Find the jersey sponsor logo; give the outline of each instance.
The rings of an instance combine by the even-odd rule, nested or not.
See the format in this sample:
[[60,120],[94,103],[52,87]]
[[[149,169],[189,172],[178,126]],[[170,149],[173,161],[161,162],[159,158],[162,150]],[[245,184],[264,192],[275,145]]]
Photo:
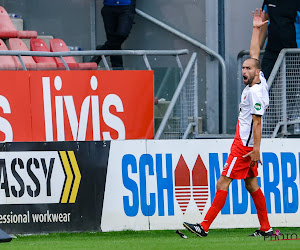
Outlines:
[[81,178],[80,172],[75,155],[73,151],[49,151],[45,152],[41,151],[33,151],[29,152],[0,152],[0,204],[4,204],[8,205],[13,204],[42,204],[65,203],[75,203]]
[[254,107],[257,111],[261,110],[261,104],[260,103],[256,103],[254,106]]

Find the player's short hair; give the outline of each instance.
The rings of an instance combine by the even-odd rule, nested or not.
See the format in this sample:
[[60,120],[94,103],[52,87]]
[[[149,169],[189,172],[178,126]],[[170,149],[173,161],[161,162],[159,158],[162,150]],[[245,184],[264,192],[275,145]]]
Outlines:
[[249,58],[254,61],[255,65],[255,66],[257,69],[261,69],[261,64],[259,60],[255,58]]

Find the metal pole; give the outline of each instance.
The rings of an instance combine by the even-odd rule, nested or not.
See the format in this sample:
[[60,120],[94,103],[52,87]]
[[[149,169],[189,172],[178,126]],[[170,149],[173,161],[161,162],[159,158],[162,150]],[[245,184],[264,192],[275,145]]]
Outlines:
[[284,125],[283,126],[283,130],[282,132],[285,136],[287,133],[287,108],[286,91],[286,57],[285,57],[282,63],[282,98],[283,118],[282,116],[283,120]]
[[90,0],[90,25],[91,37],[90,35],[91,43],[91,48],[92,50],[96,49],[96,0]]
[[70,69],[68,65],[65,61],[62,56],[59,56],[64,65],[66,69],[66,70],[70,70]]
[[147,55],[143,55],[143,58],[146,66],[148,70],[152,70],[151,67],[151,66],[147,57]]
[[[284,125],[284,122],[278,122],[276,125],[272,135],[271,138],[276,138],[278,132],[281,126]],[[299,124],[299,120],[294,120],[296,121],[287,121],[286,124],[288,125],[292,125]]]
[[21,56],[22,55],[18,55],[18,57],[23,68],[23,70],[27,71],[27,69]]
[[190,72],[197,57],[197,53],[193,53],[191,58],[184,72],[182,77],[174,94],[166,112],[160,125],[154,138],[155,139],[159,139],[161,136],[169,118],[175,105],[178,98],[184,85],[185,85],[187,78]]
[[227,132],[227,114],[226,116],[227,108],[227,89],[226,82],[227,78],[226,73],[226,66],[223,57],[203,44],[196,40],[177,30],[149,15],[138,9],[136,9],[137,14],[154,23],[164,29],[170,32],[187,41],[203,50],[210,55],[216,58],[219,62],[221,66],[222,70],[222,111],[223,115],[222,124],[222,134],[226,134]]
[[101,56],[103,62],[106,69],[106,70],[110,70],[110,68],[108,63],[104,55]]
[[196,126],[196,123],[192,122],[194,123],[189,123],[185,131],[183,137],[182,135],[182,139],[187,139],[187,138],[189,134],[189,132],[193,126]]
[[195,126],[195,133],[198,134],[199,134],[199,130],[198,113],[198,60],[197,58],[194,64],[194,97],[194,121],[196,125]]
[[180,67],[181,74],[182,74],[184,70],[182,64],[178,55],[176,55],[176,59],[179,69]]
[[113,55],[132,56],[141,56],[145,55],[150,56],[171,56],[182,55],[186,55],[190,52],[186,49],[182,49],[184,50],[102,50],[104,51],[97,50],[75,51],[53,52],[30,51],[20,51],[14,50],[0,51],[0,55],[21,56],[32,56],[53,57],[57,57],[64,56],[62,57],[73,56],[86,56],[97,55],[101,56],[102,55],[109,56]]

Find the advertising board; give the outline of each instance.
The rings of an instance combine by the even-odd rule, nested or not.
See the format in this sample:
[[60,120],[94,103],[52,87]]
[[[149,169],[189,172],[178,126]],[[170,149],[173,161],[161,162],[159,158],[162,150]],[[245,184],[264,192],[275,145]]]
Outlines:
[[102,204],[104,196],[104,191],[109,150],[109,142],[63,142],[37,143],[10,143],[2,144],[0,155],[0,228],[8,233],[28,233],[88,231],[96,231],[100,230],[100,220],[102,212]]
[[153,88],[154,82],[153,71],[30,71],[14,72],[2,71],[1,76],[0,115],[0,141],[5,142],[38,141],[88,141],[138,139],[152,139],[154,134],[154,101]]
[[[216,192],[216,184],[228,156],[232,140],[207,140],[134,141],[112,142],[110,151],[101,228],[103,231],[120,230],[139,230],[178,229],[182,228],[182,222],[186,221],[194,223],[202,221],[206,212],[211,205]],[[262,139],[261,151],[263,166],[259,166],[259,174],[258,181],[265,195],[271,226],[300,226],[300,220],[295,219],[300,216],[299,207],[299,159],[300,155],[299,147],[300,143],[298,139]],[[255,206],[249,194],[244,186],[243,180],[234,180],[231,185],[225,205],[218,217],[212,224],[212,228],[236,228],[259,227]]]

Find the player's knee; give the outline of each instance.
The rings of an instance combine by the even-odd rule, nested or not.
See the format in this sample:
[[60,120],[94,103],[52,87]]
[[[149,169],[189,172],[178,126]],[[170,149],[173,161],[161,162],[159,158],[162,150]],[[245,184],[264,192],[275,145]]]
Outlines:
[[221,177],[218,181],[216,186],[217,190],[221,190],[228,191],[229,186],[231,182],[231,181],[228,180]]
[[246,188],[248,192],[250,192],[252,188],[251,189],[251,184],[247,183],[245,183],[245,188]]
[[246,183],[245,181],[245,188],[246,188],[248,192],[252,193],[258,190],[259,188],[259,186],[254,183]]

